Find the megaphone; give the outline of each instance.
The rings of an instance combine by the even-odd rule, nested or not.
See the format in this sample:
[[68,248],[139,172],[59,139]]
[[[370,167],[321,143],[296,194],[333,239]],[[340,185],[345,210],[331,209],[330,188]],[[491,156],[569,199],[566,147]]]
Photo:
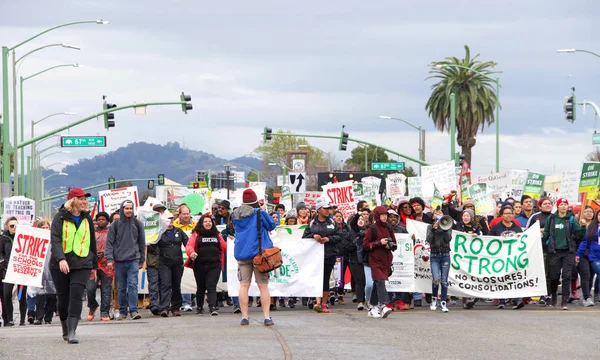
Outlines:
[[440,218],[439,223],[440,228],[445,231],[451,229],[453,226],[454,222],[451,216],[447,215],[445,215]]

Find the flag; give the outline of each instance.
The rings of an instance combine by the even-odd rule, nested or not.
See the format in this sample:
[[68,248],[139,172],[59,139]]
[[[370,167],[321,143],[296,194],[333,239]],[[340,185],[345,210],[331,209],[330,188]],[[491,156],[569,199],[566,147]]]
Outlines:
[[97,202],[95,202],[91,212],[91,218],[94,219],[95,219],[96,214],[97,210]]
[[206,182],[207,186],[208,189],[211,190],[210,175],[210,170],[205,174],[204,181]]
[[442,195],[437,187],[434,182],[434,192],[431,204],[432,209],[435,210],[439,205],[440,209],[444,201]]

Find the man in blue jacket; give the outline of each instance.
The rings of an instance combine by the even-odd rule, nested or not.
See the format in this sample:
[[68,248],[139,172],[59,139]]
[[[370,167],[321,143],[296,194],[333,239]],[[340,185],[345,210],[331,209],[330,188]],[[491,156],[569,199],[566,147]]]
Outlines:
[[262,308],[264,316],[264,326],[270,326],[274,325],[269,313],[269,306],[266,305],[270,303],[270,293],[268,287],[269,277],[269,273],[261,273],[254,267],[253,258],[259,253],[258,240],[258,221],[257,217],[260,217],[262,250],[274,247],[269,235],[269,231],[275,230],[276,225],[272,217],[259,205],[257,196],[252,189],[247,189],[242,193],[243,204],[233,211],[232,217],[234,227],[236,232],[234,256],[238,263],[238,279],[240,283],[239,299],[242,315],[241,325],[249,325],[248,308],[248,292],[253,274],[260,291],[261,303],[266,304]]

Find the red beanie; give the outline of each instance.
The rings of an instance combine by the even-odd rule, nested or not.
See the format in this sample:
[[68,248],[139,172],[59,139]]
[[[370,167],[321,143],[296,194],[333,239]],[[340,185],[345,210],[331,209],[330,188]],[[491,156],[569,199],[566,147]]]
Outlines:
[[557,207],[562,203],[564,202],[565,203],[568,205],[568,200],[565,198],[561,198],[557,200],[556,205]]
[[250,205],[254,204],[258,201],[257,196],[253,190],[248,188],[249,189],[244,190],[242,200],[243,200],[243,204]]

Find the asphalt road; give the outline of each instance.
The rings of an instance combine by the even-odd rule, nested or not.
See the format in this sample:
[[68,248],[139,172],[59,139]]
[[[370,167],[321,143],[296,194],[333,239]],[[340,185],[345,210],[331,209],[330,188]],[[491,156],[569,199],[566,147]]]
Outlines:
[[489,304],[478,304],[473,310],[464,310],[458,306],[450,307],[450,313],[431,312],[428,307],[393,313],[386,319],[368,318],[365,311],[356,311],[353,304],[331,306],[331,314],[318,314],[306,308],[280,309],[272,313],[275,327],[263,327],[261,308],[251,308],[251,326],[239,326],[240,316],[233,314],[231,307],[222,308],[219,316],[198,316],[193,313],[185,313],[179,318],[159,318],[143,310],[144,318],[137,321],[127,320],[102,323],[97,319],[92,322],[82,321],[78,329],[79,345],[70,345],[62,340],[60,324],[57,317],[52,325],[0,328],[0,359],[164,359],[412,359],[514,359],[549,358],[598,359],[597,346],[600,336],[600,304],[589,308],[574,304],[566,311],[530,305],[520,310],[499,310]]

